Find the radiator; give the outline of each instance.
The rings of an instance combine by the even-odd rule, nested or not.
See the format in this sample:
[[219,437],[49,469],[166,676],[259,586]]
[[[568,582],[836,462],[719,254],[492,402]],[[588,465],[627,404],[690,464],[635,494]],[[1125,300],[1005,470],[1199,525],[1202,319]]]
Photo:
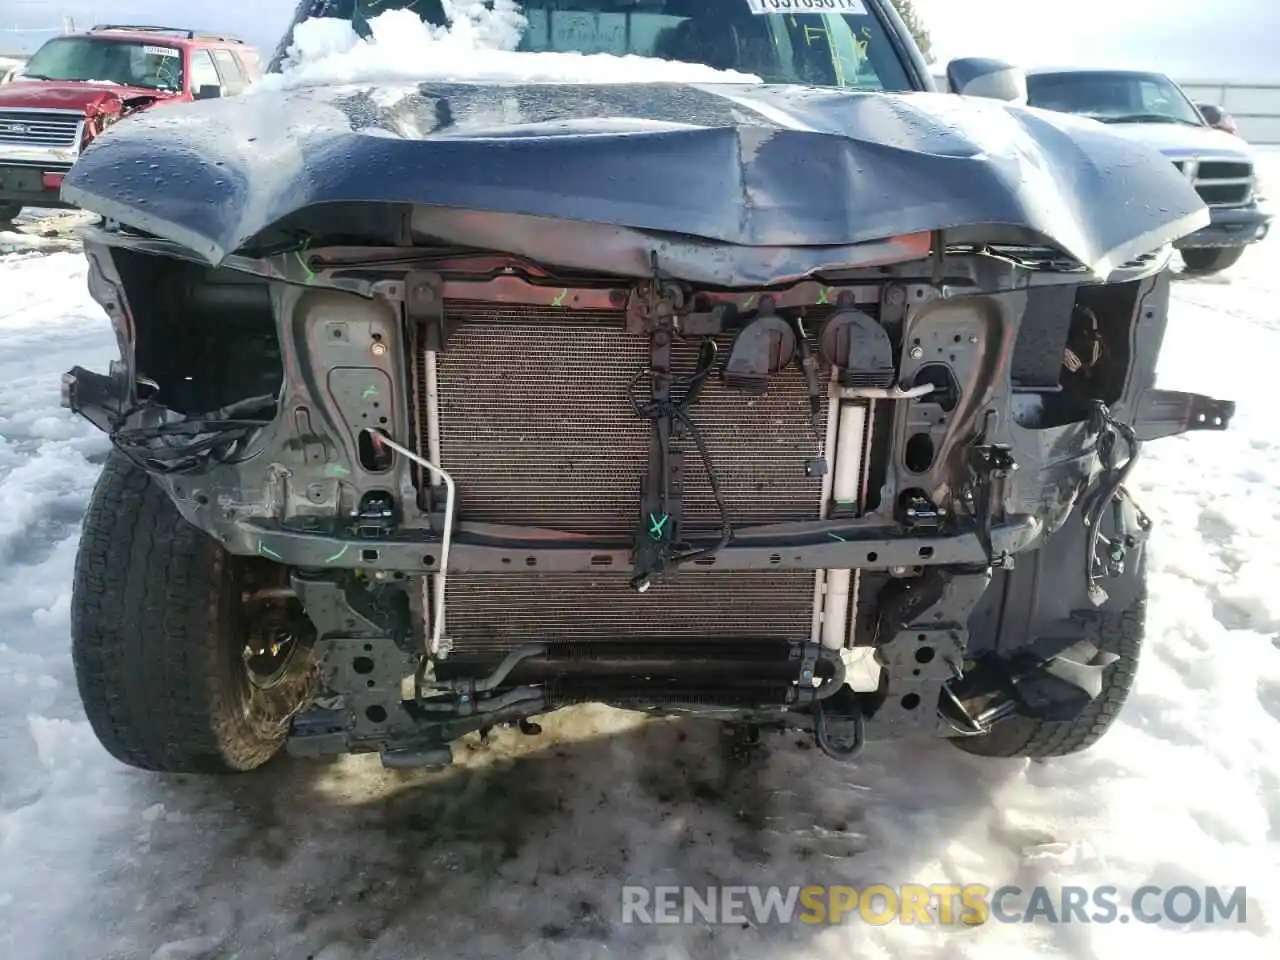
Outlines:
[[[638,522],[640,481],[647,468],[652,424],[636,414],[628,398],[628,384],[649,362],[648,338],[625,332],[623,312],[452,301],[445,308],[452,330],[446,350],[437,356],[440,458],[457,485],[460,521],[539,526],[629,541]],[[703,636],[805,640],[810,634],[814,595],[814,573],[798,571],[734,573],[688,572],[641,595],[630,590],[626,571],[449,575],[445,626],[456,658],[495,659],[512,646],[529,641],[694,640]],[[771,380],[767,396],[750,397],[725,390],[712,375],[688,413],[705,440],[735,527],[819,517],[822,478],[806,476],[806,462],[820,453],[825,431],[825,398],[819,431],[811,426],[809,399],[801,372],[791,368]],[[677,443],[685,470],[682,506],[685,535],[714,537],[720,529],[715,499],[692,440]],[[676,376],[693,374],[698,342],[675,342],[671,369]],[[718,340],[721,358],[727,356],[731,338]]]

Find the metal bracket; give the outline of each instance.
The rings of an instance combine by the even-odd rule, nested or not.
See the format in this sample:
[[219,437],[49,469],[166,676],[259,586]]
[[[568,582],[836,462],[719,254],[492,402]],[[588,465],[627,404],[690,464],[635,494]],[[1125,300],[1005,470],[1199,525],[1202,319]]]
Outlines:
[[1232,401],[1219,400],[1199,394],[1153,389],[1146,392],[1139,401],[1132,425],[1139,441],[1147,441],[1194,431],[1207,430],[1219,431],[1226,430],[1235,412],[1236,404]]
[[421,324],[423,329],[423,348],[429,351],[443,352],[453,331],[447,321],[444,310],[443,283],[439,275],[423,272],[411,272],[405,276],[404,305],[406,320]]

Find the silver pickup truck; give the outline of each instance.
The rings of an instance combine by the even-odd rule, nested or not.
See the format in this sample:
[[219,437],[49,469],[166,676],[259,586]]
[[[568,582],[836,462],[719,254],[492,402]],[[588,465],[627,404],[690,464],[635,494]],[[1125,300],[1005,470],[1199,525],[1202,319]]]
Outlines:
[[1089,116],[1107,124],[1116,133],[1151,146],[1167,156],[1191,182],[1211,212],[1211,224],[1177,241],[1187,271],[1198,273],[1216,273],[1235,265],[1248,245],[1262,240],[1268,232],[1273,215],[1267,207],[1252,151],[1242,139],[1212,127],[1178,85],[1164,74],[1140,71],[1073,68],[1046,68],[1027,71],[1028,105]]

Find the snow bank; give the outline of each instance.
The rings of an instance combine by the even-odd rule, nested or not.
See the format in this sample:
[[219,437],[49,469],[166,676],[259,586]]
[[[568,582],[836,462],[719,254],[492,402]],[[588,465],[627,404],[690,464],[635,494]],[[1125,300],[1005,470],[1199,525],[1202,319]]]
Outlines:
[[436,80],[467,81],[593,83],[676,82],[761,83],[760,77],[700,65],[632,55],[586,54],[567,52],[517,52],[517,47],[528,23],[515,0],[495,0],[491,10],[479,0],[443,0],[449,27],[431,26],[406,9],[389,10],[369,20],[371,39],[360,38],[349,21],[333,18],[314,18],[297,25],[282,73],[265,76],[251,91],[351,83]]

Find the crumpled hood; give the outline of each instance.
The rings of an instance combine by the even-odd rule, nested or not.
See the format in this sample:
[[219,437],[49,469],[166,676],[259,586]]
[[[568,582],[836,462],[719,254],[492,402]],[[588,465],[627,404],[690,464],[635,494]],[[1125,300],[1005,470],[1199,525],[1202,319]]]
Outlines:
[[1101,272],[1208,224],[1207,210],[1192,188],[1160,154],[1081,118],[944,94],[866,94],[790,86],[711,84],[510,85],[432,82],[408,87],[358,86],[264,90],[142,114],[89,147],[63,184],[64,200],[186,245],[215,263],[282,218],[313,205],[340,202],[389,202],[579,221],[747,247],[805,248],[849,245],[906,234],[980,224],[1000,224],[1036,234]]
[[21,80],[0,86],[0,108],[13,107],[28,109],[82,109],[89,104],[101,100],[104,95],[113,95],[125,99],[141,96],[152,96],[162,99],[169,99],[173,94],[158,90],[105,83],[39,81],[37,80]]

